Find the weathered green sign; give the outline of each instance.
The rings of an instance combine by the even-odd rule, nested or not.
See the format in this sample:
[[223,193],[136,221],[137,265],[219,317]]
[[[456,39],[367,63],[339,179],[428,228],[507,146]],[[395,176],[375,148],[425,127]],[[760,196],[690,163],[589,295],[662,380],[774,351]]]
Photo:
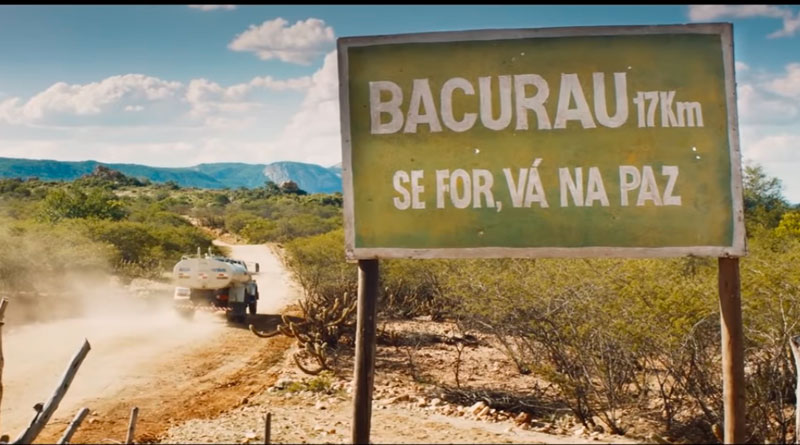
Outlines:
[[742,256],[745,252],[731,31],[730,23],[671,26],[570,28],[472,31],[340,39],[338,44],[343,155],[346,249],[348,259],[457,257],[672,256],[685,255]]

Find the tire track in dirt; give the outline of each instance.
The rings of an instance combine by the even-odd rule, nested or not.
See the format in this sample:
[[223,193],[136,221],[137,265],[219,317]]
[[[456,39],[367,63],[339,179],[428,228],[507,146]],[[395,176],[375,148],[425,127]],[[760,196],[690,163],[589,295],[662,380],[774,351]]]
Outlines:
[[[131,408],[135,406],[140,407],[136,431],[136,442],[142,443],[155,442],[173,424],[192,419],[212,419],[226,411],[248,403],[248,398],[260,393],[273,384],[277,377],[269,368],[283,358],[285,351],[291,344],[291,339],[284,337],[258,339],[245,329],[232,329],[190,354],[164,361],[153,369],[152,377],[125,387],[113,394],[107,394],[91,403],[92,412],[73,438],[73,443],[111,443],[124,441]],[[52,443],[56,441],[70,420],[70,416],[63,416],[48,426],[40,437],[39,443]]]

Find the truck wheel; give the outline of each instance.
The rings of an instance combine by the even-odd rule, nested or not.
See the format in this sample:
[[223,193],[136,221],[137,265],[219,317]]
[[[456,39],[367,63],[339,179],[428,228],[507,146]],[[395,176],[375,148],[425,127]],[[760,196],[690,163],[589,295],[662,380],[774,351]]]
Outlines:
[[248,304],[248,308],[250,315],[255,315],[257,312],[257,301],[253,300]]
[[229,306],[231,310],[227,312],[227,317],[229,321],[236,323],[244,323],[246,318],[246,303],[233,303]]

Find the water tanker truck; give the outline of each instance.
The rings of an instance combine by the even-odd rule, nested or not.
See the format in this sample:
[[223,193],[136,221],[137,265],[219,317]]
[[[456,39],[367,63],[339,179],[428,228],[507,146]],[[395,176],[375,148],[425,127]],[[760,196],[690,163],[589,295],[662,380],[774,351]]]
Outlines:
[[174,305],[176,310],[183,315],[190,316],[198,309],[206,309],[226,312],[228,320],[241,323],[245,321],[247,310],[251,315],[256,313],[259,295],[257,284],[253,276],[259,269],[259,265],[255,262],[254,271],[249,270],[247,265],[244,261],[208,254],[202,256],[198,253],[196,257],[185,256],[173,267],[173,276],[175,283]]

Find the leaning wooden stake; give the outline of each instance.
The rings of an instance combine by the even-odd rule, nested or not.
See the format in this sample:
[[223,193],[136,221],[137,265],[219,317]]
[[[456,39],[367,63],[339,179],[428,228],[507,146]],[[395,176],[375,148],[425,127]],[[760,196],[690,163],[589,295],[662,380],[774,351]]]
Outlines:
[[16,444],[31,444],[36,438],[46,425],[62,400],[73,380],[76,373],[91,348],[88,340],[84,340],[84,343],[72,359],[62,378],[61,382],[50,399],[36,418],[34,422],[13,442]]
[[269,445],[270,444],[271,428],[271,413],[267,413],[265,423],[265,445]]
[[796,396],[795,418],[795,443],[800,445],[800,336],[794,336],[789,341],[794,358],[797,372]]
[[4,314],[7,306],[8,300],[4,297],[0,303],[0,406],[2,403],[3,390],[2,379],[2,374],[4,366],[4,357],[2,351],[2,326],[4,323]]
[[77,413],[75,417],[69,425],[62,436],[57,443],[59,444],[68,444],[74,434],[81,424],[84,419],[89,413],[89,408],[84,407]]
[[125,444],[134,444],[135,427],[138,415],[138,407],[134,407],[131,411],[130,420]]
[[33,407],[34,411],[35,411],[34,415],[30,421],[28,426],[27,429],[32,429],[36,423],[40,416],[43,410],[43,404],[41,403],[36,403]]

